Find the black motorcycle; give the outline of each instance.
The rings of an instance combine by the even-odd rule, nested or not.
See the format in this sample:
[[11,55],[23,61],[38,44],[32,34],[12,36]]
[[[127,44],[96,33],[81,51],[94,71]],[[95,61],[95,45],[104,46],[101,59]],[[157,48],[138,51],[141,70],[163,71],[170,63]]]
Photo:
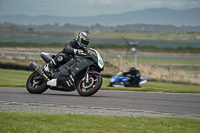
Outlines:
[[[49,81],[53,78],[53,75],[57,72],[55,71],[59,71],[59,68],[53,68],[48,72],[45,71],[45,65],[44,65],[40,67],[34,62],[30,62],[30,67],[34,69],[34,71],[29,77],[27,80],[26,84],[26,88],[29,93],[36,94],[40,94],[46,91],[48,88],[52,90],[66,91],[68,92],[77,90],[78,94],[82,96],[90,96],[94,94],[99,90],[101,86],[103,81],[100,72],[103,71],[104,67],[104,63],[98,51],[94,49],[90,48],[88,49],[92,51],[87,54],[83,56],[79,56],[77,55],[71,56],[69,60],[66,64],[68,67],[67,72],[68,70],[69,75],[64,82],[63,86],[48,86],[47,83]],[[43,60],[47,63],[55,57],[56,56],[48,53],[41,53],[41,56]]]

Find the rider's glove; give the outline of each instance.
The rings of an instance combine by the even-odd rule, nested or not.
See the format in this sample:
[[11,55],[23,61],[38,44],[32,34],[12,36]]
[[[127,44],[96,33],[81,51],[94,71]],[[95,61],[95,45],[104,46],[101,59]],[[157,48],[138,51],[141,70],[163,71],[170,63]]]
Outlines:
[[84,55],[84,54],[83,50],[79,49],[74,49],[74,54],[80,55]]

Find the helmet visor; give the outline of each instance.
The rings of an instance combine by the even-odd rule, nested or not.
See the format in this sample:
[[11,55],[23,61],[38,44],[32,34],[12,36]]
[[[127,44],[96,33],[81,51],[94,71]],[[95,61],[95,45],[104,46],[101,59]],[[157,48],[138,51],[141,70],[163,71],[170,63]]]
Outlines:
[[82,38],[80,38],[78,42],[78,43],[81,47],[86,48],[88,46],[89,42],[89,40],[85,40]]

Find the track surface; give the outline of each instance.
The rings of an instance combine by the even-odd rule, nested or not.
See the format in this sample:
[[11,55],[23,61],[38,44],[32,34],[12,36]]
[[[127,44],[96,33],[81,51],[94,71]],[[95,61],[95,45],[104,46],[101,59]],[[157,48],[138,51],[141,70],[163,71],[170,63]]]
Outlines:
[[169,113],[189,115],[193,115],[200,116],[200,94],[189,94],[173,93],[141,92],[119,91],[99,91],[94,95],[90,97],[80,97],[76,91],[72,92],[68,92],[54,91],[48,90],[42,94],[29,94],[25,88],[6,88],[0,87],[0,101],[9,102],[35,103],[44,104],[66,105],[71,106],[97,107],[107,108],[124,109],[140,110],[147,111],[152,111],[165,113]]

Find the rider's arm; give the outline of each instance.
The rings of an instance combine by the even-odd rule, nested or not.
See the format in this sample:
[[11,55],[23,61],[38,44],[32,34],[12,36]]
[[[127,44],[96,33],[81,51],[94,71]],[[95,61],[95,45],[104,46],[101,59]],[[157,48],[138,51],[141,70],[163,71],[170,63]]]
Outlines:
[[89,51],[85,48],[78,49],[74,48],[74,42],[73,41],[69,41],[69,42],[65,44],[65,49],[64,47],[63,52],[67,54],[68,55],[72,55],[76,54],[81,55],[85,53],[86,55],[88,52]]
[[73,49],[72,44],[69,40],[69,42],[65,44],[65,49],[64,47],[63,52],[69,55],[69,54],[73,55],[74,53],[74,47]]
[[124,72],[123,75],[126,76],[128,74],[130,74],[130,72]]

